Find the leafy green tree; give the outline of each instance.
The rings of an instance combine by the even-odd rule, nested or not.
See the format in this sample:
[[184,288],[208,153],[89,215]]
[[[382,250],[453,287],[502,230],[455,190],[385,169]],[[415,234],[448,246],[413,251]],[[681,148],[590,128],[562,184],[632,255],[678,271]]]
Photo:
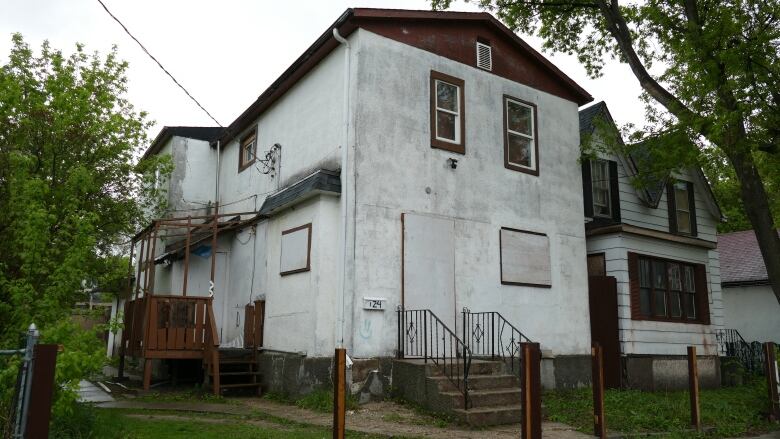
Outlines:
[[[607,59],[617,59],[627,64],[642,87],[649,125],[638,132],[638,137],[647,138],[664,134],[687,138],[686,142],[658,142],[661,146],[651,153],[653,161],[670,169],[706,164],[713,155],[705,151],[712,147],[736,179],[732,193],[737,190],[747,219],[755,232],[775,295],[780,303],[780,242],[772,216],[767,191],[777,189],[766,182],[776,182],[780,149],[780,3],[776,0],[650,0],[643,1],[595,0],[476,0],[482,8],[496,13],[512,29],[541,36],[546,50],[576,55],[591,77],[598,77]],[[432,0],[433,8],[447,8],[452,0]]]
[[[164,160],[135,164],[141,148],[147,141],[146,131],[150,124],[143,112],[137,112],[125,97],[127,64],[118,60],[116,48],[105,56],[86,53],[81,45],[68,57],[44,43],[36,55],[17,33],[8,61],[0,65],[0,346],[4,348],[18,347],[21,335],[32,321],[42,332],[42,341],[63,344],[65,349],[58,359],[58,414],[66,413],[73,398],[73,384],[103,365],[105,354],[93,333],[87,333],[72,322],[70,317],[75,303],[85,300],[86,289],[95,287],[116,292],[117,285],[126,284],[128,261],[118,255],[148,210],[143,202],[155,188],[149,184]],[[14,360],[0,360],[0,389],[6,402],[15,377]]]

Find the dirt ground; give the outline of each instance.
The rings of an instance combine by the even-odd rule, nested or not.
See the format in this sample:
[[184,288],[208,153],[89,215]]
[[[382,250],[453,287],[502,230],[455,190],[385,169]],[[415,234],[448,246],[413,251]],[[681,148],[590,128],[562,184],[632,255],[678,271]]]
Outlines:
[[[490,439],[517,438],[520,434],[519,424],[475,430],[447,423],[439,419],[419,413],[406,406],[391,402],[378,402],[363,405],[357,410],[347,412],[346,425],[348,430],[392,437],[403,437],[449,439],[481,438]],[[194,402],[156,402],[124,400],[98,405],[104,407],[161,410],[170,410],[179,412],[210,413],[232,415],[250,415],[255,412],[300,423],[327,427],[332,424],[332,415],[305,409],[261,398],[237,398],[231,399],[229,404],[214,404]],[[543,437],[550,439],[581,439],[591,437],[580,433],[565,425],[545,422],[543,426]],[[188,419],[186,414],[167,415],[161,414],[153,414],[162,419]],[[256,422],[266,426],[271,425],[266,421],[249,419],[241,422],[251,423]],[[213,419],[208,422],[224,422],[218,419]]]

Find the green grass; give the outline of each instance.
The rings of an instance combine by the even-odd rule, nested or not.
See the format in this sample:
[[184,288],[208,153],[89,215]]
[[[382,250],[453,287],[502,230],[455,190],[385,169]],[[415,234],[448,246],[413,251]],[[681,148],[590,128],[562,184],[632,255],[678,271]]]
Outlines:
[[[626,434],[663,433],[665,437],[730,437],[754,434],[780,429],[780,425],[767,422],[764,414],[768,412],[768,398],[766,384],[763,380],[755,380],[744,386],[701,391],[701,410],[702,420],[706,433],[700,434],[690,431],[690,416],[689,395],[687,391],[647,392],[632,390],[607,390],[605,394],[605,412],[606,424],[609,432]],[[578,390],[545,392],[542,399],[545,406],[548,420],[569,424],[581,431],[593,434],[592,395],[590,388]]]
[[[88,435],[68,436],[73,438],[132,439],[158,438],[163,439],[191,439],[196,437],[200,439],[256,439],[270,438],[293,439],[318,439],[329,438],[332,434],[330,428],[300,424],[261,415],[257,416],[265,422],[261,425],[252,424],[250,418],[233,416],[208,416],[171,412],[142,411],[143,417],[130,417],[126,415],[140,412],[115,409],[94,409],[94,427]],[[368,435],[360,433],[347,432],[347,437],[354,439],[377,439],[381,436]],[[188,419],[161,419],[150,417],[154,415],[166,416],[177,415],[186,416]],[[227,422],[218,423],[213,420],[226,420]]]
[[195,401],[207,403],[230,403],[228,399],[219,396],[208,390],[200,387],[196,387],[192,389],[183,391],[179,390],[160,392],[152,392],[133,398],[137,401],[150,402],[190,402]]
[[[317,390],[297,399],[294,399],[287,395],[275,392],[269,392],[262,396],[270,401],[286,404],[292,404],[305,409],[323,413],[333,413],[333,392],[326,390]],[[346,400],[346,410],[355,410],[360,407],[354,396],[348,394]]]

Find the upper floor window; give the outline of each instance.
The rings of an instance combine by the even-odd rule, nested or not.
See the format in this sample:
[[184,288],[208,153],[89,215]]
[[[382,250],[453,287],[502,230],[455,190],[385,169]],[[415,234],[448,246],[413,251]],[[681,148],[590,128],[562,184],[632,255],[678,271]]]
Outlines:
[[616,161],[600,159],[582,160],[583,194],[584,198],[585,216],[589,218],[595,218],[603,221],[604,217],[615,223],[621,222],[618,170],[618,165]]
[[504,154],[506,168],[528,173],[538,176],[538,144],[536,136],[536,106],[532,104],[512,97],[504,96],[504,123],[505,127]]
[[693,185],[691,182],[680,181],[667,185],[667,191],[670,231],[674,233],[696,236],[697,234],[695,204]]
[[606,217],[611,217],[610,175],[608,162],[605,160],[592,160],[591,165],[592,191],[593,197],[593,212],[595,216]]
[[242,138],[240,142],[239,165],[239,172],[241,172],[254,162],[256,157],[256,146],[257,144],[256,139],[257,137],[255,129],[251,133]]
[[629,253],[629,273],[631,285],[632,315],[636,319],[647,319],[709,323],[709,316],[705,268],[700,264],[692,264]]
[[431,71],[431,141],[432,147],[443,149],[458,153],[465,153],[465,113],[463,88],[464,90],[464,81],[435,71]]

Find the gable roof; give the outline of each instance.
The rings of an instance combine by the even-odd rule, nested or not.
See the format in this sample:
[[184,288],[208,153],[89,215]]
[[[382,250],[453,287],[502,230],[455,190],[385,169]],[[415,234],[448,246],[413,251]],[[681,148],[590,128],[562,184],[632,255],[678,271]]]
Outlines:
[[[581,137],[593,134],[596,127],[596,119],[602,118],[617,130],[616,125],[604,100],[579,111],[580,133]],[[641,142],[632,145],[632,151],[628,154],[617,154],[624,167],[625,172],[630,177],[636,176],[642,173],[643,164],[647,163],[649,153]],[[657,208],[669,177],[660,178],[647,178],[644,185],[636,189],[638,197],[649,207]],[[709,182],[700,167],[695,167],[691,169],[694,177],[705,190],[705,203],[708,207],[712,215],[720,220],[724,219],[719,205],[715,197]],[[623,144],[622,136],[618,133],[618,140]]]
[[170,138],[176,136],[194,139],[202,140],[211,142],[224,133],[224,128],[220,127],[179,126],[164,126],[152,142],[147,150],[143,154],[142,159],[159,152],[161,148],[165,145]]
[[718,249],[720,257],[720,266],[721,282],[724,287],[732,286],[765,285],[769,284],[767,271],[753,229],[718,235]]
[[[486,29],[495,37],[496,41],[522,55],[529,64],[529,68],[539,73],[531,75],[508,62],[503,71],[494,69],[493,73],[546,91],[582,105],[593,100],[591,95],[489,13],[358,8],[349,8],[245,110],[230,125],[219,139],[223,145],[235,138],[299,80],[340,44],[332,34],[335,28],[345,38],[357,29],[362,28],[422,49],[434,52],[463,63],[465,58],[475,56],[475,50],[469,50],[467,54],[455,46],[465,41],[463,29],[479,27]],[[437,34],[446,33],[449,41],[437,40]],[[439,53],[438,49],[443,47],[447,53]],[[475,42],[471,41],[472,49]]]

